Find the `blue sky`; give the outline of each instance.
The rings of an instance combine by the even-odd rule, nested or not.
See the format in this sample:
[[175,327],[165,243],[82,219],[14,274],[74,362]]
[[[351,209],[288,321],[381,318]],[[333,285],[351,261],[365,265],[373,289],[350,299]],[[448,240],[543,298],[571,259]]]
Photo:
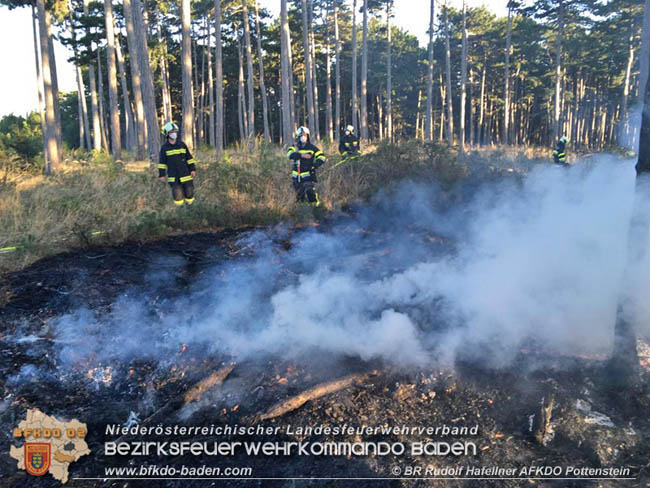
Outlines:
[[[0,7],[0,43],[4,48],[3,63],[7,69],[0,79],[0,117],[9,113],[23,115],[37,108],[37,91],[31,19],[31,10],[27,8],[20,8],[9,11],[6,7]],[[428,27],[429,0],[395,0],[395,24],[418,36],[421,43],[426,43],[426,31]],[[74,69],[66,60],[70,54],[61,45],[55,44],[55,51],[60,91],[76,91]],[[471,6],[485,5],[500,16],[505,14],[506,0],[467,0],[467,4]],[[280,0],[260,0],[260,5],[270,10],[274,15],[279,13]],[[447,0],[451,6],[460,7],[463,0]]]

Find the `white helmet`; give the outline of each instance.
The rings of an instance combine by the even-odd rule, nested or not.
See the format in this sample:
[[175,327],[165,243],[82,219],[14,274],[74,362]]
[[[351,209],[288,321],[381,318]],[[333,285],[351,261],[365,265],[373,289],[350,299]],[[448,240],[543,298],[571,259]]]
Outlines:
[[348,125],[345,130],[352,134],[353,132],[354,134],[354,127],[352,125]]
[[164,134],[167,135],[173,131],[178,131],[179,129],[178,125],[171,121],[169,121],[163,126]]
[[310,132],[308,128],[303,126],[301,126],[297,129],[296,134],[296,138],[298,138],[304,135],[310,136]]
[[568,143],[569,139],[565,136],[563,136],[560,138],[560,142],[567,143]]

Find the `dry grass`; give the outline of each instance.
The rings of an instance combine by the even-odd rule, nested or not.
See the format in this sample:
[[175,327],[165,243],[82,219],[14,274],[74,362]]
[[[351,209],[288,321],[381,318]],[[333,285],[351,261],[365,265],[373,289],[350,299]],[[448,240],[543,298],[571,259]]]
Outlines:
[[[116,244],[127,241],[146,241],[177,233],[250,225],[269,225],[284,219],[297,221],[312,213],[299,210],[305,206],[297,205],[289,176],[290,167],[281,148],[258,141],[253,152],[239,149],[227,151],[219,164],[214,161],[214,153],[207,148],[197,150],[195,156],[198,161],[196,185],[197,202],[190,208],[176,208],[172,201],[168,185],[157,181],[157,170],[146,162],[129,162],[119,167],[106,158],[96,157],[91,161],[68,160],[55,176],[49,177],[22,172],[8,174],[0,184],[0,247],[18,246],[18,251],[0,254],[0,273],[20,269],[37,259],[63,251],[96,244]],[[319,173],[318,191],[326,209],[338,208],[352,201],[367,198],[379,188],[409,177],[436,180],[445,188],[467,174],[466,165],[458,163],[455,154],[442,147],[413,142],[398,146],[383,145],[366,148],[362,158],[331,169],[340,159],[338,155],[331,156]],[[335,146],[323,147],[327,154],[335,154]]]

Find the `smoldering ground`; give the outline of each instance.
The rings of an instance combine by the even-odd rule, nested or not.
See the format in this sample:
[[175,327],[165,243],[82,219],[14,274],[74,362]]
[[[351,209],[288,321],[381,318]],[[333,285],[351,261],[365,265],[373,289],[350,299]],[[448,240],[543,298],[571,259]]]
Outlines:
[[[568,170],[548,165],[538,166],[527,175],[481,185],[471,182],[448,193],[412,181],[382,192],[353,218],[339,218],[333,225],[294,233],[284,227],[245,235],[240,244],[249,255],[204,267],[191,284],[178,284],[178,274],[184,265],[183,259],[161,256],[148,270],[145,287],[129,290],[113,303],[109,312],[99,312],[83,306],[55,320],[54,331],[58,368],[90,359],[100,364],[144,358],[165,362],[185,343],[191,350],[243,360],[256,356],[308,357],[315,353],[383,360],[403,366],[452,365],[457,358],[470,357],[494,366],[506,365],[524,346],[531,345],[561,354],[608,354],[612,345],[616,304],[624,287],[623,276],[627,253],[627,236],[634,194],[634,162],[600,155],[588,165],[579,163]],[[650,310],[640,306],[636,322],[641,333],[648,333]],[[636,267],[650,270],[647,260]]]

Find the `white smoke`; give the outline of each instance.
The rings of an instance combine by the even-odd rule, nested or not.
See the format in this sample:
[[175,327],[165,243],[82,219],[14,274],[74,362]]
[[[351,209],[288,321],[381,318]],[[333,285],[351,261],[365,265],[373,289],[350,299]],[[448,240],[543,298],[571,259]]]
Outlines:
[[637,104],[628,111],[617,124],[616,128],[617,140],[619,146],[638,153],[639,149],[639,139],[643,107]]
[[[241,360],[260,355],[305,356],[314,352],[382,359],[402,365],[449,363],[460,357],[481,358],[494,365],[505,364],[527,344],[565,354],[608,352],[612,344],[615,315],[627,253],[627,235],[634,193],[634,163],[602,156],[591,166],[578,165],[568,170],[545,164],[524,177],[484,186],[452,208],[437,189],[408,182],[393,192],[380,194],[374,204],[355,220],[345,220],[328,231],[310,230],[290,236],[286,230],[252,233],[243,244],[256,256],[231,260],[205,271],[191,287],[183,289],[173,286],[173,270],[164,273],[151,269],[150,284],[159,298],[133,290],[114,303],[109,317],[82,309],[57,320],[58,339],[66,344],[59,355],[64,362],[90,356],[106,361],[151,356],[164,360],[183,343],[196,350],[224,353]],[[293,247],[285,252],[273,239],[292,239]],[[641,325],[647,330],[649,307],[639,309]],[[650,271],[650,258],[642,267]]]

